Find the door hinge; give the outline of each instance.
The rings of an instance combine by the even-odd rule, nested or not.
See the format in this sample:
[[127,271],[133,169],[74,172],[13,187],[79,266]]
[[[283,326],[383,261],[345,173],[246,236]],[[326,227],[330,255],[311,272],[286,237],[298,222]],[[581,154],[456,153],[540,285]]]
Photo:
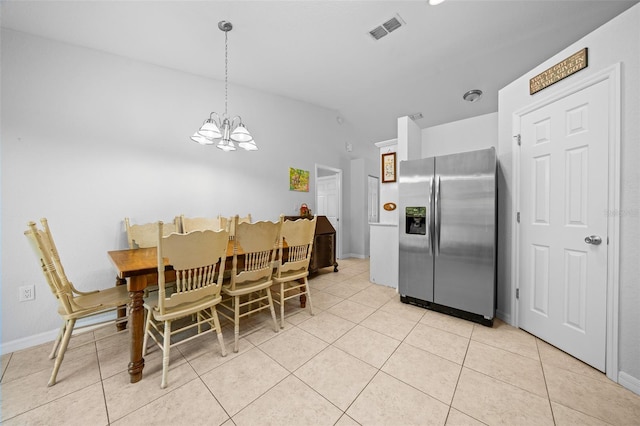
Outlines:
[[520,223],[520,212],[517,212],[516,217],[517,223]]
[[512,137],[516,140],[516,141],[519,147],[520,145],[521,147],[521,135],[519,134]]
[[516,291],[516,299],[519,299],[519,288],[517,288]]

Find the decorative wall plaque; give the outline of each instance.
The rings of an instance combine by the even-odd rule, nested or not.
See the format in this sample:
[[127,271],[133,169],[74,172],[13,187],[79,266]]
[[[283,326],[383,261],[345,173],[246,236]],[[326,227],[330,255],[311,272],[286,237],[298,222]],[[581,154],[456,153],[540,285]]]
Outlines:
[[559,63],[530,79],[530,95],[542,90],[551,85],[587,67],[588,65],[588,48],[584,48]]

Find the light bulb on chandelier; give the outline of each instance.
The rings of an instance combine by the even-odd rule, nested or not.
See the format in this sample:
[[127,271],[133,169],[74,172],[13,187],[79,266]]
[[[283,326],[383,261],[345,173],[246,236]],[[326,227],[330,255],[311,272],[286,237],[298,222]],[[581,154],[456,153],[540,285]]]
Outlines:
[[253,138],[239,116],[229,119],[227,112],[228,96],[228,33],[233,27],[231,23],[226,21],[219,21],[218,28],[225,33],[225,112],[221,118],[216,112],[211,112],[209,117],[198,130],[191,136],[191,140],[203,145],[211,145],[215,144],[220,150],[227,151],[236,151],[236,143],[240,148],[250,151],[256,151],[258,148]]

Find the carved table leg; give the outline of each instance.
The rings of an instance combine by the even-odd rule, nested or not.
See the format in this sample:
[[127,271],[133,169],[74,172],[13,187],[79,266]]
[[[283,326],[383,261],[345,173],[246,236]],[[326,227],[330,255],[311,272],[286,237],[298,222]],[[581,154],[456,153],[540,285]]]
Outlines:
[[[117,319],[119,320],[122,318],[126,317],[126,306],[123,306],[118,308],[117,313]],[[116,323],[117,331],[121,331],[125,329],[126,329],[127,324],[126,320],[121,322]],[[128,284],[127,283],[126,279],[117,277],[116,280],[116,286],[124,285]]]
[[142,377],[142,373],[144,366],[144,359],[142,356],[142,347],[144,332],[144,316],[143,297],[144,291],[130,291],[129,294],[131,299],[130,308],[130,362],[128,368],[131,383],[137,383]]

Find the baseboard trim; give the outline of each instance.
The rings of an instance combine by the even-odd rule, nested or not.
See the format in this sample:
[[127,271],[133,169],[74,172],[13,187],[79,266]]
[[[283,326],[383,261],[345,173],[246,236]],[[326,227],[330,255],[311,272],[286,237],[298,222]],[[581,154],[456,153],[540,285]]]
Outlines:
[[[46,343],[53,342],[56,338],[60,328],[55,329],[51,330],[0,344],[0,354],[2,355],[26,349]],[[107,313],[94,316],[90,319],[76,324],[73,335],[99,328],[103,326],[102,322],[115,319],[115,313]]]
[[640,395],[640,379],[637,378],[627,373],[620,371],[618,375],[618,383],[622,386],[631,391],[639,395]]
[[511,321],[511,315],[505,312],[500,310],[496,310],[496,317],[506,323],[510,325],[514,325],[513,324]]

